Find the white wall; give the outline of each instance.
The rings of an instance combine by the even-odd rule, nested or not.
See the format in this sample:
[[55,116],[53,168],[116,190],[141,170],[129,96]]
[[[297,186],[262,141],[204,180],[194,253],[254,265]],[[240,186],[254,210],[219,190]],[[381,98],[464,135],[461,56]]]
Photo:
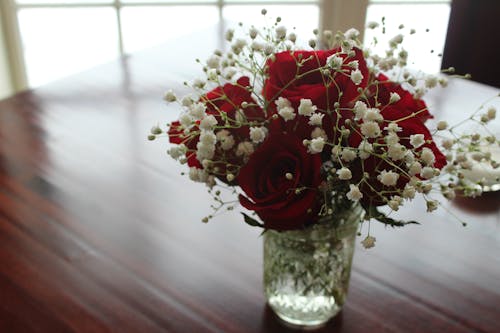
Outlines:
[[0,15],[0,98],[4,98],[12,94],[13,90],[10,77],[10,70],[8,65],[7,54],[7,47],[4,32],[2,19],[2,15]]

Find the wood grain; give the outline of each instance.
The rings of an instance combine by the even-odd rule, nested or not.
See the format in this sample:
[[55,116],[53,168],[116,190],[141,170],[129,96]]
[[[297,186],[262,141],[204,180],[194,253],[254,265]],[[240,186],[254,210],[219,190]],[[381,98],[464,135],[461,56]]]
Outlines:
[[[297,330],[283,326],[266,305],[262,292],[262,243],[258,230],[247,227],[237,213],[226,213],[207,225],[199,222],[208,211],[209,197],[205,189],[181,176],[183,168],[165,154],[167,142],[147,142],[146,136],[151,125],[171,121],[178,113],[161,102],[162,92],[169,87],[181,93],[186,89],[179,83],[194,76],[198,70],[184,55],[196,53],[181,43],[174,55],[169,45],[140,53],[0,102],[0,332],[293,332]],[[400,214],[423,221],[423,226],[411,226],[403,230],[388,230],[373,223],[371,227],[378,246],[368,251],[357,245],[348,301],[342,313],[321,332],[500,332],[500,193],[491,193],[481,199],[458,200],[449,204],[447,208],[470,224],[466,229],[445,211],[432,215],[426,214],[421,202],[404,209]],[[448,89],[428,96],[436,115],[448,119],[462,117],[457,110],[470,110],[498,92],[490,87],[457,80]],[[208,53],[215,43],[208,37],[203,42]]]

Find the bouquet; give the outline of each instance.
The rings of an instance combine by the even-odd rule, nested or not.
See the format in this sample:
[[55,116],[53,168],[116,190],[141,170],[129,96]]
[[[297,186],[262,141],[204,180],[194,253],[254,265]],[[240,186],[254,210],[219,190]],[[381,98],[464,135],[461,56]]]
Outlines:
[[[148,137],[152,140],[165,133],[173,145],[168,151],[169,155],[189,167],[189,179],[207,184],[215,201],[212,213],[202,219],[206,222],[225,209],[232,210],[239,204],[254,214],[243,213],[245,221],[254,226],[281,231],[306,229],[358,204],[365,212],[365,220],[374,220],[395,227],[418,222],[397,220],[391,214],[420,194],[425,199],[427,211],[431,212],[439,207],[441,197],[452,200],[457,193],[468,196],[481,195],[482,181],[469,182],[463,174],[477,161],[490,164],[493,169],[500,165],[482,147],[499,145],[495,135],[459,132],[461,123],[453,125],[436,119],[429,125],[433,115],[422,98],[427,91],[437,86],[446,86],[448,80],[443,76],[428,75],[407,70],[408,53],[403,46],[404,35],[400,34],[391,38],[384,55],[379,55],[362,47],[357,30],[351,29],[345,32],[317,31],[306,47],[297,45],[297,34],[282,26],[279,18],[270,26],[259,30],[252,26],[237,33],[229,29],[225,36],[230,46],[227,52],[217,50],[204,62],[198,60],[203,67],[204,77],[187,84],[194,92],[181,98],[169,90],[164,97],[167,102],[180,104],[181,115],[165,129],[155,126]],[[496,108],[484,106],[467,119],[484,126],[496,117]],[[365,247],[373,247],[375,238],[368,234],[362,242]],[[223,199],[224,190],[238,197],[236,201]],[[380,29],[379,23],[369,23],[369,28]],[[451,67],[444,72],[454,73]],[[380,211],[381,205],[389,208]]]

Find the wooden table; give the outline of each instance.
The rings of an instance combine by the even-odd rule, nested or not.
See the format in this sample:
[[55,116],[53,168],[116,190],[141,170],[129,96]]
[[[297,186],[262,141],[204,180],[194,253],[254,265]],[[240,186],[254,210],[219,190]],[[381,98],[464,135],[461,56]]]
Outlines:
[[[35,90],[21,93],[0,103],[0,332],[293,332],[281,324],[266,306],[262,291],[262,243],[258,230],[248,227],[236,213],[228,213],[207,224],[199,222],[208,212],[209,197],[203,186],[191,182],[179,174],[185,169],[166,155],[167,141],[149,143],[145,138],[151,126],[170,121],[177,116],[177,109],[162,104],[162,92],[168,88],[185,93],[180,81],[192,79],[197,67],[191,58],[204,56],[195,50],[169,45],[117,61]],[[372,233],[377,239],[377,247],[368,251],[357,245],[348,301],[342,313],[320,332],[500,332],[500,195],[497,191],[479,199],[457,200],[444,206],[469,224],[465,229],[450,213],[443,210],[429,216],[420,202],[404,209],[400,215],[423,221],[423,225],[393,231],[372,223]],[[429,103],[437,117],[462,118],[475,107],[499,91],[472,82],[456,81],[445,91],[440,90],[429,97]],[[195,47],[208,55],[213,41],[202,40]]]

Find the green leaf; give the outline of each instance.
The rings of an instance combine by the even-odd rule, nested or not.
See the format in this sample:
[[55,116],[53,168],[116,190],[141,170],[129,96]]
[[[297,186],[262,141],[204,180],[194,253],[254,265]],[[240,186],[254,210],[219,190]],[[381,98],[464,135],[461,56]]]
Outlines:
[[240,213],[244,216],[244,221],[251,226],[264,228],[264,225],[253,218],[244,213]]
[[393,227],[402,227],[409,224],[420,224],[419,222],[411,220],[410,221],[406,221],[396,220],[387,216],[385,213],[379,211],[376,207],[372,206],[370,206],[369,211],[369,217],[373,218],[382,223]]

